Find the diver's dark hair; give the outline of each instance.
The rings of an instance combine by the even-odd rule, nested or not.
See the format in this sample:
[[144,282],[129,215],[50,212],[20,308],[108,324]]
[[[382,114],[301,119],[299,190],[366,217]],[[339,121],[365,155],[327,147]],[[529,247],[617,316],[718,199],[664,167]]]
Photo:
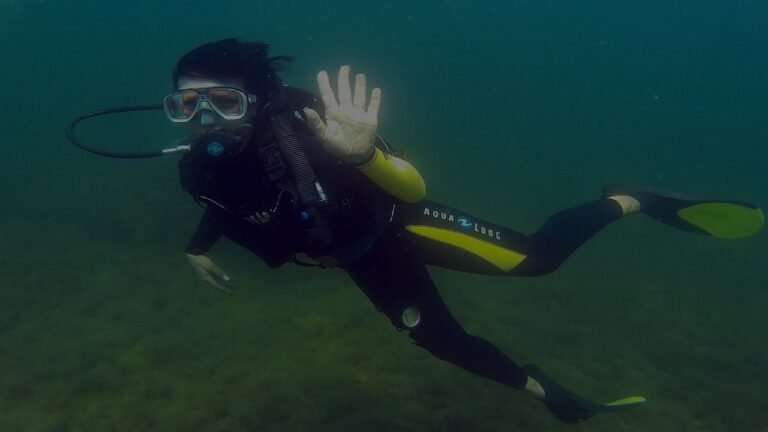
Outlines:
[[243,80],[247,91],[262,97],[266,97],[274,87],[274,77],[275,73],[284,69],[287,62],[293,59],[289,56],[268,57],[269,45],[263,42],[242,42],[235,38],[229,38],[205,44],[193,49],[180,58],[173,72],[172,78],[174,89],[178,89],[179,77],[184,76],[212,79],[236,79]]

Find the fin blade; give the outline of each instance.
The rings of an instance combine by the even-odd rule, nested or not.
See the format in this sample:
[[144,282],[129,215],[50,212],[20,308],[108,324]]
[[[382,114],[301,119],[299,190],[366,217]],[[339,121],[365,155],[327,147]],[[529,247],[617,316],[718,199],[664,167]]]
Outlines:
[[695,226],[715,237],[732,239],[746,237],[756,234],[762,227],[765,220],[762,210],[756,207],[733,202],[702,202],[682,208],[677,211],[678,217]]
[[604,407],[624,409],[630,409],[642,404],[647,401],[645,397],[641,396],[631,396],[609,402],[603,405]]

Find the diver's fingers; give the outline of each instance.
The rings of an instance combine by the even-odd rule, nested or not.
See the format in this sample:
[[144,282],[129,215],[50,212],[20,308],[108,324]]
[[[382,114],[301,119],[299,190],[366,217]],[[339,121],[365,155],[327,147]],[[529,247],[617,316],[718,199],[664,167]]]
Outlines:
[[218,289],[224,292],[229,295],[233,295],[233,294],[232,290],[225,286],[223,284],[216,280],[216,278],[210,275],[207,275],[201,279]]
[[338,105],[334,94],[329,81],[329,77],[326,71],[323,70],[318,73],[317,77],[317,81],[320,94],[326,108],[330,109]]
[[208,273],[215,279],[218,284],[228,289],[237,289],[237,286],[233,282],[232,278],[226,274],[220,273]]
[[327,133],[327,129],[321,118],[318,113],[314,110],[310,108],[304,108],[304,113],[307,119],[307,122],[311,130],[314,132],[318,139],[323,140]]
[[366,95],[366,78],[364,74],[357,73],[355,77],[355,88],[353,98],[353,104],[358,107],[364,108]]
[[211,261],[210,261],[208,265],[205,270],[206,270],[206,272],[211,274],[220,279],[226,281],[228,281],[230,278],[224,271]]
[[382,92],[380,88],[374,88],[372,91],[370,101],[367,112],[372,119],[376,119],[378,114],[379,109],[382,97]]
[[227,287],[232,287],[231,283],[230,285],[231,278],[228,274],[214,263],[210,261],[209,265],[206,269],[206,274],[212,276],[218,283],[223,285]]
[[351,95],[350,81],[349,77],[350,71],[350,66],[344,65],[340,67],[338,74],[338,97],[339,105],[347,104],[352,102]]

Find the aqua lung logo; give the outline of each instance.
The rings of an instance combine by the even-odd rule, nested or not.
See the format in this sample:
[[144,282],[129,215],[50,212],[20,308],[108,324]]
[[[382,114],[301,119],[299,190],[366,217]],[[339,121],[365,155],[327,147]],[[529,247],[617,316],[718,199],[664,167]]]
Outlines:
[[501,240],[501,233],[497,230],[491,229],[471,220],[471,219],[465,216],[456,216],[448,212],[435,210],[425,207],[423,213],[425,216],[429,216],[433,218],[456,223],[462,230],[469,231],[471,230],[477,233],[490,238],[498,240]]
[[462,229],[468,230],[472,228],[473,228],[474,224],[469,218],[463,216],[459,216],[456,220],[459,225]]

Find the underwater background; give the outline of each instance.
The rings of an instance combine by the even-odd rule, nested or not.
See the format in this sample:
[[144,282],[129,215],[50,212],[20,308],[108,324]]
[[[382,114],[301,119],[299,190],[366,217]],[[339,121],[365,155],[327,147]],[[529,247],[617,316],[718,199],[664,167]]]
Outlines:
[[[296,56],[284,81],[314,91],[316,71],[350,64],[384,90],[380,131],[424,175],[431,198],[524,232],[532,232],[553,212],[596,198],[603,183],[622,182],[714,197],[728,197],[768,205],[766,170],[768,131],[768,2],[755,0],[589,1],[420,1],[168,2],[24,1],[4,0],[0,5],[2,163],[0,189],[0,431],[511,431],[768,431],[763,391],[768,385],[767,261],[768,232],[735,242],[691,235],[637,216],[610,225],[553,274],[542,278],[493,278],[434,269],[433,274],[448,305],[469,332],[491,340],[519,363],[534,362],[577,393],[603,401],[631,394],[645,394],[649,403],[628,413],[599,416],[577,426],[561,425],[539,402],[432,357],[394,329],[340,270],[304,269],[289,264],[275,271],[224,239],[209,254],[241,287],[233,297],[225,296],[198,280],[182,251],[202,212],[179,188],[175,157],[141,161],[101,159],[70,146],[63,135],[67,122],[81,112],[111,106],[159,102],[170,89],[170,73],[178,57],[199,44],[227,37],[269,41],[274,53]],[[101,143],[160,149],[176,134],[160,112],[94,121],[87,131]]]

